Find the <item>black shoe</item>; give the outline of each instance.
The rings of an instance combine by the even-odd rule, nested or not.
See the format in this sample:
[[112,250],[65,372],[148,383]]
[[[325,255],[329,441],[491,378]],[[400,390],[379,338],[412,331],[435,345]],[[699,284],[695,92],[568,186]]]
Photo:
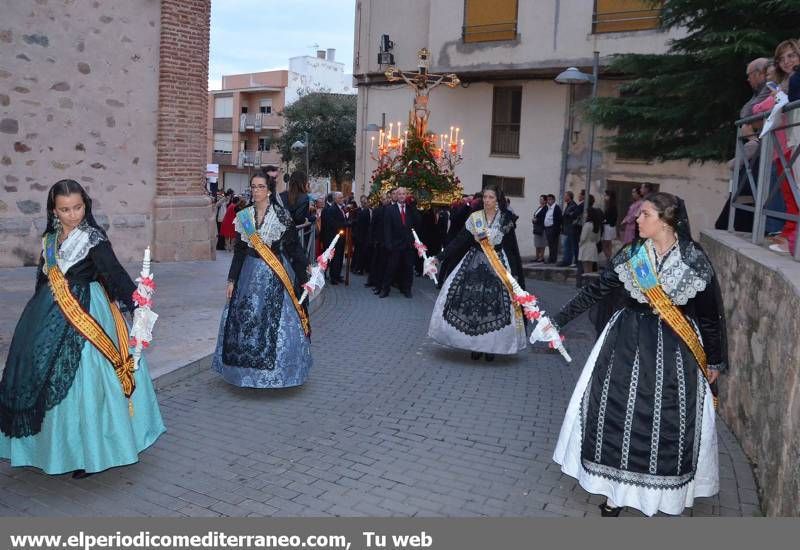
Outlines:
[[406,298],[410,299],[412,298],[412,294],[411,291],[403,291],[402,293]]
[[378,296],[380,297],[378,298],[384,298],[388,297],[389,293],[389,291],[387,290],[382,290]]
[[601,517],[618,517],[622,511],[623,507],[613,507],[609,506],[607,500],[600,504],[599,506],[601,513]]
[[485,360],[488,362],[493,362],[495,358],[495,354],[490,353],[486,353],[484,356]]
[[472,351],[474,352],[471,352],[470,356],[472,360],[479,360],[483,354],[484,353]]
[[377,287],[373,289],[373,293],[376,295],[379,295],[381,293],[381,289],[378,287]]
[[72,478],[75,479],[84,479],[92,475],[94,474],[81,469],[78,469],[80,470],[75,470],[72,474]]

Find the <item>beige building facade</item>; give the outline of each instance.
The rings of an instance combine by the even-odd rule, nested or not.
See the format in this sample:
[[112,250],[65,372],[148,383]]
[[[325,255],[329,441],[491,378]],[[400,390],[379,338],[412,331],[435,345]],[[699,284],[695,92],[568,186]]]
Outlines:
[[222,89],[209,91],[208,114],[208,142],[207,157],[210,163],[219,165],[219,189],[232,189],[239,195],[247,190],[250,176],[267,165],[279,166],[282,160],[276,142],[283,125],[283,111],[288,81],[288,70],[277,70],[264,72],[222,76]]
[[[354,74],[358,87],[358,134],[356,138],[356,180],[358,189],[368,189],[370,175],[376,164],[369,156],[371,128],[400,119],[405,125],[413,98],[411,89],[386,82],[385,66],[378,63],[382,35],[389,35],[396,67],[409,71],[416,70],[418,49],[426,46],[431,52],[431,73],[456,73],[463,83],[454,89],[440,87],[430,92],[430,130],[449,133],[449,126],[459,127],[465,143],[463,161],[456,169],[467,193],[477,192],[487,182],[501,183],[511,200],[511,207],[520,217],[518,236],[523,254],[533,253],[531,218],[540,194],[559,194],[562,189],[580,190],[585,184],[590,124],[582,119],[576,104],[590,94],[591,86],[558,85],[553,78],[571,65],[591,74],[593,51],[599,51],[601,63],[599,95],[618,94],[621,79],[602,70],[611,55],[621,53],[662,53],[675,34],[658,30],[658,10],[639,0],[546,0],[531,2],[512,0],[425,0],[403,3],[386,0],[358,0],[356,7],[355,27]],[[591,189],[601,207],[604,189],[616,189],[621,207],[625,208],[631,187],[646,182],[685,198],[695,231],[712,226],[728,192],[728,169],[718,164],[691,165],[681,162],[658,163],[619,158],[603,149],[603,132],[599,129],[594,151]]]

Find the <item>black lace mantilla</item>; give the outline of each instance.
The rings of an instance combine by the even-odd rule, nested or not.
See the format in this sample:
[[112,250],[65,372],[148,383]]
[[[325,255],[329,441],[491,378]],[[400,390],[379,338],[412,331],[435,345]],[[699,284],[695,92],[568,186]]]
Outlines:
[[449,287],[443,313],[445,321],[464,334],[476,336],[500,330],[511,323],[511,299],[503,284],[496,275],[482,251],[475,245],[470,248]]
[[[80,364],[80,358],[85,339],[71,326],[54,301],[50,288],[42,284],[23,312],[13,338],[0,387],[0,429],[6,436],[18,438],[37,434],[40,430],[47,411],[59,404],[69,392]],[[90,302],[89,284],[70,284],[70,290],[84,309],[88,311]]]

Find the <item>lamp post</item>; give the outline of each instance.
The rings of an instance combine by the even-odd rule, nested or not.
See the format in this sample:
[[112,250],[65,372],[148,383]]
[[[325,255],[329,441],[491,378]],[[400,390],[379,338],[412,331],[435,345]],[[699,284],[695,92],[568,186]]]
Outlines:
[[[562,84],[579,85],[591,83],[592,87],[591,99],[594,100],[597,96],[597,91],[599,68],[599,52],[595,50],[593,60],[593,70],[591,75],[582,72],[575,67],[571,67],[562,72],[555,78],[555,82]],[[593,162],[593,153],[595,137],[595,124],[592,120],[590,131],[588,163],[586,174],[584,206],[582,216],[582,222],[585,223],[588,217],[588,200],[590,192]]]
[[309,134],[306,130],[304,133],[304,141],[299,140],[294,142],[291,147],[293,151],[297,152],[305,150],[305,168],[306,176],[309,177]]

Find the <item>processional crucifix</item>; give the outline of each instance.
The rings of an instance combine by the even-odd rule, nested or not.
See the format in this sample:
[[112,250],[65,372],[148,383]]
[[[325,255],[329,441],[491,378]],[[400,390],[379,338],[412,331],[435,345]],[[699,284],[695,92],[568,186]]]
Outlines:
[[456,74],[434,74],[428,72],[430,61],[430,52],[427,48],[423,48],[418,51],[418,72],[404,72],[391,65],[384,73],[389,82],[396,82],[402,80],[415,91],[413,123],[414,128],[420,139],[425,137],[429,115],[428,102],[430,91],[443,84],[451,88],[455,87],[461,82]]

